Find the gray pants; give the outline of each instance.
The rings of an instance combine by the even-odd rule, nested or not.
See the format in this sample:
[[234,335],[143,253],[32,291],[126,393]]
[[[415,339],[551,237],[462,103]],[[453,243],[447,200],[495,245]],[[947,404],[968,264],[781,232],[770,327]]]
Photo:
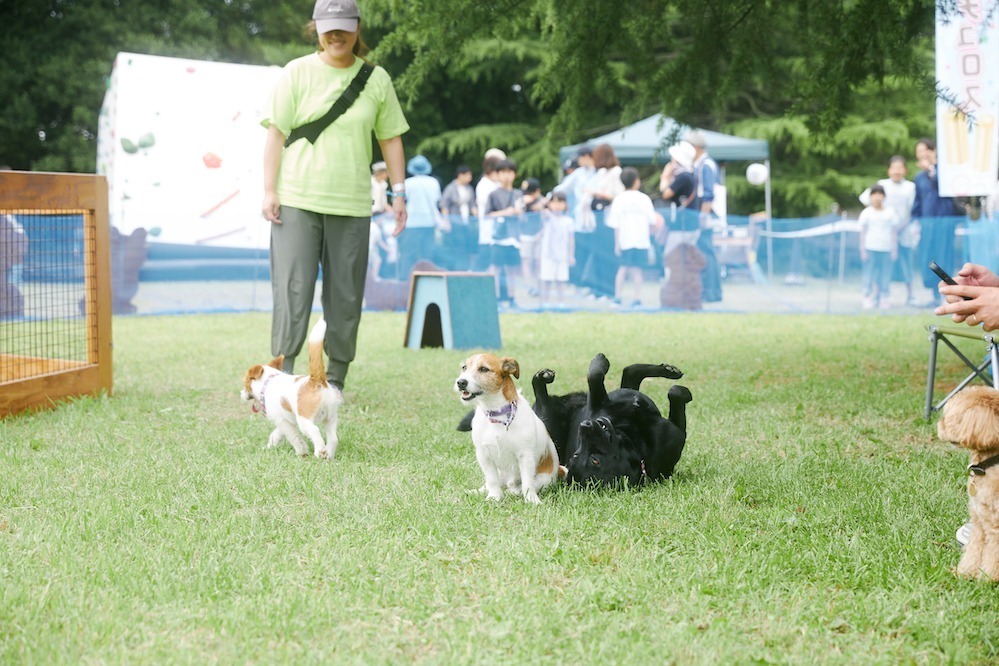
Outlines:
[[367,267],[370,219],[327,215],[281,206],[280,218],[284,224],[271,224],[270,262],[273,299],[272,336],[272,352],[274,356],[285,354],[284,371],[291,372],[307,336],[318,271],[322,266],[322,289],[321,300],[326,324],[325,351],[328,357],[327,376],[330,383],[342,388],[351,362],[355,357],[357,333],[361,315]]

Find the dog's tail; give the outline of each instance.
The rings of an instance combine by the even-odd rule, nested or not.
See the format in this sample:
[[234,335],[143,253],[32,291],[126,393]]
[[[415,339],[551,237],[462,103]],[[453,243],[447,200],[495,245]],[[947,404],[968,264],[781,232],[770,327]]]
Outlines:
[[308,338],[309,360],[309,371],[310,381],[321,386],[327,386],[328,384],[326,377],[325,367],[323,361],[323,351],[326,329],[326,323],[324,319],[320,318],[314,326],[310,333]]

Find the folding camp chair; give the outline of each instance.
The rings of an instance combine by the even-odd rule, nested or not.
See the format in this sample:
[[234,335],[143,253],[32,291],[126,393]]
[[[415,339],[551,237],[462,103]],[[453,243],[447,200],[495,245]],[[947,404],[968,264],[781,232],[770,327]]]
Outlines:
[[[958,328],[943,328],[933,325],[928,326],[930,346],[924,418],[929,419],[932,412],[941,410],[948,400],[963,389],[977,377],[999,391],[999,350],[997,346],[999,335],[985,332],[981,329],[968,327]],[[933,402],[938,342],[943,341],[965,364],[972,372],[938,403],[934,405]],[[986,342],[986,359],[977,364],[964,355],[947,336],[979,340]],[[987,367],[992,377],[984,373]]]

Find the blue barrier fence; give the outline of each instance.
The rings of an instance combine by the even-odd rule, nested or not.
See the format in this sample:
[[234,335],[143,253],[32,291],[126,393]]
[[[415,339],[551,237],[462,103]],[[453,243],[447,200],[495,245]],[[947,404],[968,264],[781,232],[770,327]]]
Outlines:
[[[689,240],[708,263],[702,268],[694,251],[672,260],[667,256],[679,236],[676,231],[654,233],[649,251],[626,258],[635,270],[626,271],[624,285],[616,284],[622,257],[615,253],[614,232],[600,221],[592,232],[574,234],[576,264],[570,268],[567,282],[542,280],[542,255],[549,251],[542,238],[548,218],[536,212],[501,222],[516,239],[520,255],[494,255],[494,248],[480,242],[477,220],[451,220],[451,230],[409,228],[397,239],[391,237],[392,220],[373,220],[369,267],[369,308],[405,309],[410,269],[468,270],[497,273],[497,293],[502,309],[529,311],[560,309],[610,309],[639,312],[666,309],[698,309],[740,312],[860,312],[862,271],[857,221],[838,216],[768,220],[758,217],[729,215],[726,225]],[[266,248],[233,248],[160,244],[142,235],[112,249],[112,276],[118,293],[126,292],[138,313],[269,310],[272,304],[269,280],[269,254]],[[25,285],[81,281],[82,267],[71,262],[54,264],[51,257],[73,257],[82,251],[79,216],[31,216],[21,221],[28,246],[18,274],[9,273],[7,282]],[[999,268],[999,220],[985,218],[974,221],[962,219],[923,220],[924,226],[945,222],[955,228],[952,256],[932,255],[938,263],[955,272],[965,260]],[[901,266],[895,265],[891,287],[890,310],[910,313],[912,307],[927,306],[933,295],[919,277],[918,256],[913,252],[899,261],[909,261],[915,273],[908,283],[902,281]],[[122,260],[127,243],[141,243],[143,255],[131,262],[137,270],[131,286]],[[701,293],[689,299],[688,293],[699,276]],[[668,220],[671,211],[661,211]]]

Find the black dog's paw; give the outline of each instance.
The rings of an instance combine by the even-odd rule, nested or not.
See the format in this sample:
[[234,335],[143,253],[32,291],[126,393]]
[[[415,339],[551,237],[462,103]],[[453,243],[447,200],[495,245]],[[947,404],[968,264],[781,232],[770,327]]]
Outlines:
[[660,376],[671,379],[679,379],[683,377],[683,373],[681,370],[670,364],[663,363],[659,365],[662,373]]
[[690,390],[686,387],[679,385],[673,385],[668,392],[668,397],[671,402],[677,400],[684,403],[691,402],[693,398]]
[[470,432],[472,429],[472,421],[475,413],[475,409],[469,412],[462,418],[457,427],[457,431],[462,432]]
[[545,384],[550,384],[554,382],[555,376],[555,371],[548,369],[542,369],[535,374],[535,379],[540,381]]
[[595,374],[605,376],[610,369],[610,365],[609,361],[605,355],[601,353],[598,353],[591,362],[589,370],[589,374],[591,375]]

